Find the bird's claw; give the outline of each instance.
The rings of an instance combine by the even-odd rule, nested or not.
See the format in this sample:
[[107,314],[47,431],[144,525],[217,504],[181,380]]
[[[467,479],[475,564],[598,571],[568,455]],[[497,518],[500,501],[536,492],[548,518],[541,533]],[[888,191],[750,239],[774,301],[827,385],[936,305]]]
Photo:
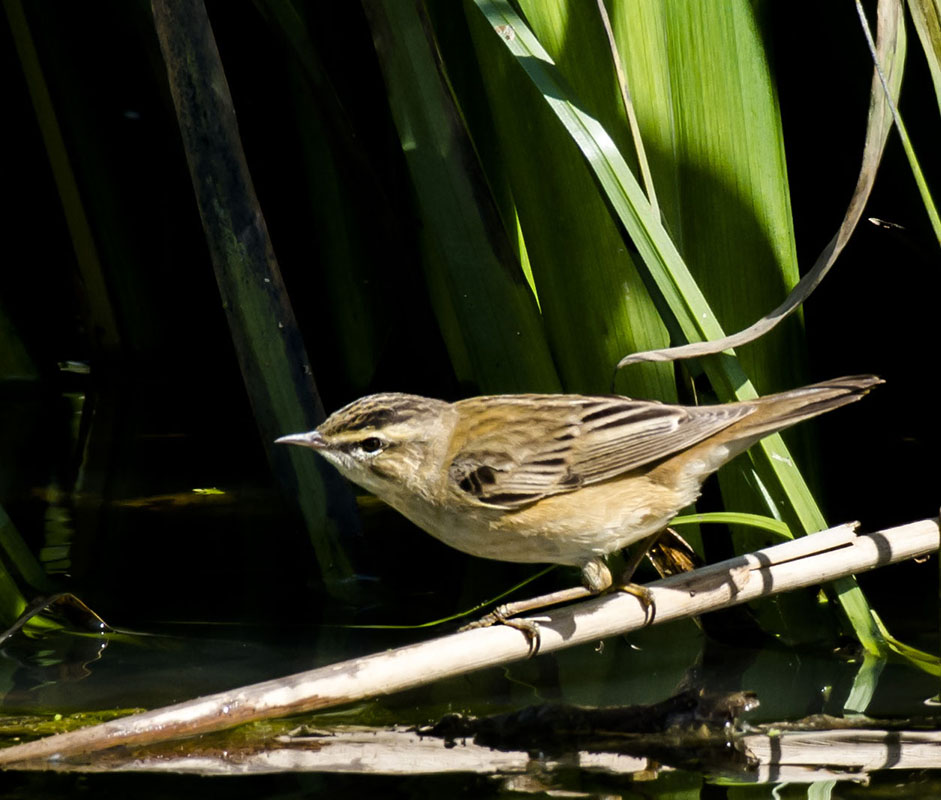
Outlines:
[[645,625],[649,625],[653,623],[656,615],[656,608],[654,598],[652,593],[647,587],[630,582],[618,584],[615,588],[618,591],[631,595],[637,598],[644,611],[645,617]]

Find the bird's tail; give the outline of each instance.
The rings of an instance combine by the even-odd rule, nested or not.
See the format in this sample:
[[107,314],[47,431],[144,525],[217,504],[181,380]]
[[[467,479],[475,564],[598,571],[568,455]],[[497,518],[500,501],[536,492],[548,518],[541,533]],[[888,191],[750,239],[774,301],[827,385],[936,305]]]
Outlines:
[[875,375],[857,375],[838,378],[767,396],[749,402],[755,406],[755,412],[742,420],[736,427],[742,436],[753,440],[858,400],[864,396],[874,387],[885,382]]

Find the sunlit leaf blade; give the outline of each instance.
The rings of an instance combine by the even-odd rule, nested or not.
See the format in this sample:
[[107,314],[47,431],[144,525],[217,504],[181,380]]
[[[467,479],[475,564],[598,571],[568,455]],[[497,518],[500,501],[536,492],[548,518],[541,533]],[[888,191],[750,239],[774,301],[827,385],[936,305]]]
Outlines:
[[[737,1],[714,6],[682,2],[612,2],[612,22],[629,80],[639,124],[648,151],[657,154],[652,167],[667,228],[690,271],[726,330],[737,330],[778,304],[798,278],[782,132],[776,97],[758,24],[756,5]],[[797,323],[738,353],[742,366],[761,394],[795,385],[802,379],[803,341]]]
[[[576,392],[610,392],[616,362],[624,351],[667,339],[666,332],[620,232],[597,190],[595,180],[569,135],[556,122],[542,95],[529,83],[513,78],[517,66],[475,9],[470,9],[469,22],[499,144],[499,158],[487,163],[488,173],[498,181],[508,180],[512,190],[547,332],[565,389]],[[579,66],[576,74],[611,74],[611,62],[597,18],[591,18],[592,25],[571,25],[580,15],[568,19],[567,33]],[[671,366],[658,365],[617,376],[616,390],[624,394],[672,399],[675,395]],[[610,84],[599,79],[589,84],[609,90],[591,97],[592,102],[616,112],[618,99]],[[546,26],[561,37],[560,20],[551,14],[554,3],[537,7],[546,13]]]
[[[721,337],[722,330],[667,232],[652,213],[648,202],[615,143],[597,120],[587,114],[571,98],[571,93],[548,54],[529,29],[507,3],[496,0],[475,0],[488,21],[543,97],[545,102],[562,123],[583,154],[620,220],[626,228],[649,270],[650,277],[671,312],[676,337],[689,340]],[[731,392],[736,388],[744,395],[747,381],[742,371],[731,364],[723,382]]]
[[783,539],[789,539],[794,538],[787,526],[778,520],[765,515],[737,512],[709,512],[676,516],[670,523],[671,526],[680,526],[696,524],[721,524],[749,526],[770,532]]

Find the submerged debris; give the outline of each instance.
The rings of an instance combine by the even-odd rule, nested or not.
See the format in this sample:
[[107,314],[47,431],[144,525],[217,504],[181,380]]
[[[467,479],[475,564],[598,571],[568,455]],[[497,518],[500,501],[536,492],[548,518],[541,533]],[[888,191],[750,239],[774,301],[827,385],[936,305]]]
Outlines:
[[678,766],[704,765],[708,768],[739,771],[749,766],[749,760],[743,748],[737,747],[735,736],[739,715],[758,706],[758,699],[751,691],[718,695],[689,690],[652,705],[596,708],[562,704],[541,704],[513,712],[478,718],[454,714],[446,715],[434,725],[416,730],[419,734],[443,738],[447,747],[455,747],[460,740],[472,739],[475,745],[503,751],[517,751],[553,755],[569,752],[604,752],[653,757],[660,761]]

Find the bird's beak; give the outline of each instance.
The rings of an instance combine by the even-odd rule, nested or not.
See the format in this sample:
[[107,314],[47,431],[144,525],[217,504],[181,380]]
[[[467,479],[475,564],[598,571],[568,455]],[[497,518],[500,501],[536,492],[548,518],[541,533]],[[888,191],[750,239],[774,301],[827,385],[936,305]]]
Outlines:
[[283,436],[275,440],[275,443],[287,444],[291,444],[308,447],[317,450],[326,449],[327,445],[318,430],[314,430],[309,432]]

